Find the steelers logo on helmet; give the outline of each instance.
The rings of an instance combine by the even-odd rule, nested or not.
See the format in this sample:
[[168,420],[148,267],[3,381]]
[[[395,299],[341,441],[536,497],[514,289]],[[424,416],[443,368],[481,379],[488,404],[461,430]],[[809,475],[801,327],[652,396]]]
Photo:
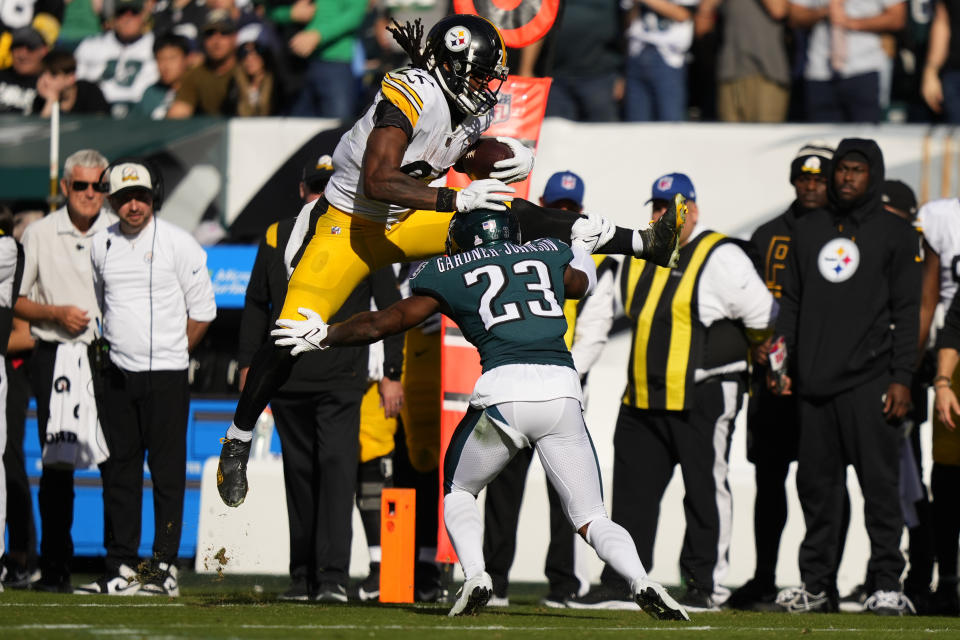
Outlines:
[[835,238],[824,245],[820,250],[817,261],[819,270],[824,279],[833,283],[841,283],[851,278],[857,271],[860,261],[859,249],[853,241],[847,238]]
[[458,15],[445,17],[432,27],[425,40],[423,51],[426,70],[433,75],[452,106],[464,114],[480,116],[488,112],[497,104],[501,84],[506,81],[509,69],[506,65],[506,52],[501,35],[493,24],[477,15]]
[[454,26],[447,31],[444,40],[447,49],[453,52],[458,52],[462,51],[470,46],[471,38],[471,32],[462,26]]

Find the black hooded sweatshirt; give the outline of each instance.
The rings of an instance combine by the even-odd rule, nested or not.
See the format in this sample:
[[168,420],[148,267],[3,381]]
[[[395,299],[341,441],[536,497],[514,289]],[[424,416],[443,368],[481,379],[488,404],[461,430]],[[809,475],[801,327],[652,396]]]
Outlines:
[[834,154],[834,171],[848,153],[857,152],[867,159],[870,177],[865,193],[854,202],[841,203],[832,174],[828,183],[828,208],[810,212],[796,220],[776,331],[786,338],[795,390],[805,397],[829,397],[882,376],[910,387],[915,359],[921,294],[921,264],[917,252],[916,233],[908,222],[884,210],[881,201],[884,172],[882,152],[873,140],[844,139]]

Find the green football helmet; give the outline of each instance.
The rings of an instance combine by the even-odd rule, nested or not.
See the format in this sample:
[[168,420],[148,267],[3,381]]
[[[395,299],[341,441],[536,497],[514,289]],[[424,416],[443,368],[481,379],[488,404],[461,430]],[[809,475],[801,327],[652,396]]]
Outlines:
[[521,237],[518,219],[510,208],[504,211],[498,211],[483,209],[455,213],[450,222],[446,242],[446,253],[450,255],[469,250],[475,247],[506,241],[521,244]]

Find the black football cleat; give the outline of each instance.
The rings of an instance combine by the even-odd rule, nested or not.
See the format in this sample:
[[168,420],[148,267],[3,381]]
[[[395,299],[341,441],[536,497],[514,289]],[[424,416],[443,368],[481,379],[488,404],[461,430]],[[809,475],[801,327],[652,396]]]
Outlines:
[[655,619],[666,620],[689,621],[689,616],[683,607],[673,598],[667,592],[660,584],[643,578],[637,578],[633,583],[631,588],[634,600],[641,609]]
[[638,230],[644,244],[643,255],[636,256],[663,267],[676,268],[679,262],[679,253],[680,235],[686,219],[687,211],[686,200],[682,194],[675,194],[673,200],[665,213],[647,229]]
[[217,471],[217,489],[222,500],[227,506],[237,507],[244,502],[248,489],[246,470],[252,441],[243,442],[235,439],[221,438],[223,444]]

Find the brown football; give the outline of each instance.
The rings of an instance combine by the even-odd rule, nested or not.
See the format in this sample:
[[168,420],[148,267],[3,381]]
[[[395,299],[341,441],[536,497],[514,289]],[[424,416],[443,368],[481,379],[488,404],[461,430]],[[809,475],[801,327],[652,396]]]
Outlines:
[[466,174],[473,180],[477,180],[489,178],[489,174],[495,170],[493,165],[501,160],[513,157],[513,152],[509,146],[492,138],[482,138],[462,157],[462,165]]

